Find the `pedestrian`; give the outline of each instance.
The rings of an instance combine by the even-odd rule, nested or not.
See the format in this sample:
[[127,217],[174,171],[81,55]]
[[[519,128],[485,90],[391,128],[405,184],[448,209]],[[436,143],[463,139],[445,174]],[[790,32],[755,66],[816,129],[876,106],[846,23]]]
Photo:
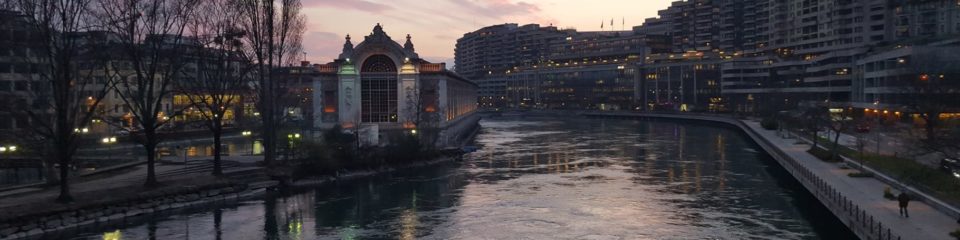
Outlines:
[[909,214],[907,208],[908,205],[910,200],[911,200],[909,196],[904,192],[906,191],[901,191],[897,198],[899,203],[899,207],[900,215],[909,218]]

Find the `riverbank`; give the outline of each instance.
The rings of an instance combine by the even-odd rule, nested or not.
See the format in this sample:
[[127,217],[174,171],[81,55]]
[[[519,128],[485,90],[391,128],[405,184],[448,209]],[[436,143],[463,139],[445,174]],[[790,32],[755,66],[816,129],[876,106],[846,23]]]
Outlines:
[[[209,161],[191,161],[185,164],[169,165],[158,165],[158,174],[162,181],[162,186],[150,189],[142,188],[144,166],[134,166],[129,170],[87,179],[78,179],[72,186],[75,202],[68,204],[57,204],[52,202],[58,193],[54,187],[27,192],[20,192],[0,197],[0,239],[22,239],[43,238],[85,229],[125,223],[181,209],[197,208],[220,204],[233,203],[262,197],[269,188],[288,187],[293,190],[314,187],[335,182],[369,177],[405,169],[425,167],[454,161],[460,158],[458,154],[440,156],[429,160],[383,166],[373,169],[342,171],[332,176],[320,176],[303,179],[278,178],[274,181],[269,179],[278,176],[290,176],[291,169],[287,169],[288,174],[272,174],[283,169],[271,171],[233,161],[226,161],[225,177],[217,178],[209,175]],[[468,136],[466,140],[472,139],[479,131],[477,127]]]
[[726,124],[739,129],[751,138],[829,209],[862,239],[954,239],[948,234],[958,228],[955,218],[949,214],[939,211],[928,202],[915,201],[910,206],[911,218],[904,218],[899,216],[896,202],[883,198],[883,191],[890,185],[875,178],[852,178],[846,175],[855,170],[842,169],[837,163],[822,162],[806,152],[808,145],[798,144],[796,139],[779,137],[775,131],[763,129],[758,122],[718,116],[704,115],[661,114],[643,113],[584,113],[583,116],[596,117],[642,119],[661,119],[714,122]]
[[48,194],[31,194],[5,199],[0,211],[0,239],[32,239],[80,229],[113,224],[131,219],[187,207],[196,207],[229,202],[235,202],[258,197],[269,187],[276,184],[269,182],[248,182],[210,176],[191,175],[180,178],[164,180],[159,188],[144,189],[139,182],[130,184],[114,185],[107,184],[99,188],[80,185],[83,189],[74,192],[75,202],[68,204],[55,204]]

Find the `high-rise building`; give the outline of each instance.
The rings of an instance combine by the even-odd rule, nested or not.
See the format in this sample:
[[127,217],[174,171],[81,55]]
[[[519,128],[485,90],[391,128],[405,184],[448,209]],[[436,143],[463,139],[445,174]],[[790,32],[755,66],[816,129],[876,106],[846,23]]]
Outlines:
[[[42,85],[38,84],[40,63],[35,56],[35,48],[31,43],[36,43],[36,36],[22,15],[12,11],[0,10],[0,134],[10,134],[18,129],[24,129],[31,125],[27,112],[34,106],[33,101],[38,91],[42,90]],[[5,139],[10,139],[8,135]]]
[[635,104],[633,63],[641,61],[648,51],[646,36],[635,31],[613,31],[581,32],[571,29],[558,29],[554,27],[541,27],[535,24],[519,26],[515,23],[486,27],[467,34],[458,40],[456,52],[457,72],[476,80],[480,86],[479,99],[482,107],[597,108],[601,109],[628,108]]
[[855,61],[873,48],[886,45],[895,40],[893,10],[888,2],[883,0],[857,0],[837,2],[792,0],[788,1],[767,1],[766,6],[756,6],[750,11],[743,11],[744,16],[766,16],[766,21],[758,23],[757,47],[755,51],[746,50],[741,54],[722,64],[723,94],[732,109],[740,111],[775,110],[809,101],[840,102],[851,101],[850,97]]

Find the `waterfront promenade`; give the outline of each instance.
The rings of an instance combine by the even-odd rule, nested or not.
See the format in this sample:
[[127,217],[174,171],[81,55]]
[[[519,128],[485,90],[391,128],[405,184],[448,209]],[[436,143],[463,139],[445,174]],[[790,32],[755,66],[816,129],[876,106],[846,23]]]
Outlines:
[[[921,239],[926,240],[955,239],[948,234],[960,228],[953,213],[941,211],[922,201],[911,201],[909,208],[911,218],[904,218],[899,215],[897,202],[883,198],[883,192],[889,185],[875,178],[854,178],[847,175],[858,170],[841,168],[839,163],[824,162],[806,152],[811,146],[792,138],[785,138],[778,135],[776,131],[763,129],[758,121],[736,119],[724,116],[704,115],[629,113],[587,113],[583,115],[601,117],[663,119],[706,121],[725,123],[740,128],[771,155],[840,219],[859,236],[864,239]],[[899,192],[894,188],[894,195]]]
[[849,177],[848,173],[859,171],[852,169],[841,169],[837,163],[824,162],[806,152],[811,146],[804,144],[797,144],[797,139],[778,137],[776,131],[763,129],[758,121],[742,121],[746,126],[750,128],[759,136],[764,138],[818,177],[825,181],[864,211],[873,216],[876,221],[884,224],[895,236],[899,236],[903,239],[955,239],[948,235],[960,226],[953,217],[934,208],[924,202],[912,200],[909,206],[910,218],[905,218],[900,216],[897,202],[883,198],[883,192],[889,185],[875,178],[857,178]]

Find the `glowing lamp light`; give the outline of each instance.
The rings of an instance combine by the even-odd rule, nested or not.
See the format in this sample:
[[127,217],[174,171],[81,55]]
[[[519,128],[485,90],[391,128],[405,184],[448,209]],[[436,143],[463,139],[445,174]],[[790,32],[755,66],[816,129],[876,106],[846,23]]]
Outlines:
[[920,80],[922,81],[926,81],[929,80],[929,75],[927,74],[923,74],[920,76]]
[[416,129],[412,129],[411,132],[411,134],[417,134],[417,130]]

